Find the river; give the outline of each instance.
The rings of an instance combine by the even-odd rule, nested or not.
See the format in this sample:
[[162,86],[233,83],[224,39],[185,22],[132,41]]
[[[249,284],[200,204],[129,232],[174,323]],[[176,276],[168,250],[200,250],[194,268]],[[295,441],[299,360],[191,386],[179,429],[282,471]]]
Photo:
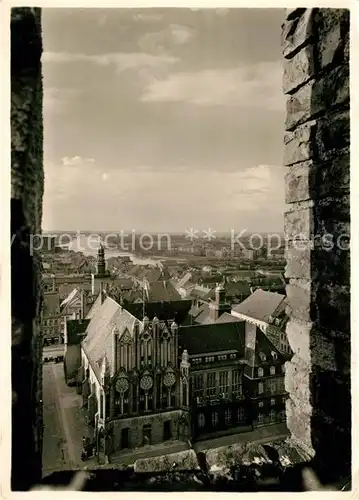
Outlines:
[[[59,245],[64,249],[71,250],[77,252],[82,252],[86,256],[97,256],[100,240],[96,241],[93,237],[90,238],[84,235],[80,235],[75,237],[68,243],[64,243]],[[122,257],[126,256],[130,258],[133,264],[140,265],[157,265],[160,261],[160,259],[146,258],[138,257],[133,253],[114,248],[109,247],[105,247],[105,258],[107,259],[111,257]]]

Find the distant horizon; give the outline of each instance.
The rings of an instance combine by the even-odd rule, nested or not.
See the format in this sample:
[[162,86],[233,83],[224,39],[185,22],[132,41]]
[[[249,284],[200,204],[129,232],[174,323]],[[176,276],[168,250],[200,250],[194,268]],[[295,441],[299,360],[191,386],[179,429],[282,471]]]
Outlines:
[[[120,235],[122,230],[115,230],[83,229],[79,230],[65,229],[54,229],[52,230],[42,230],[42,234],[49,234],[53,233],[58,234],[76,234],[78,230],[80,235],[89,233],[94,235],[109,234]],[[162,234],[177,235],[186,235],[186,231],[158,231],[136,230],[135,234],[139,235],[144,234],[148,234],[153,236]],[[284,235],[284,231],[246,231],[242,236],[253,234],[269,234],[274,233],[280,235],[280,234]],[[216,236],[223,236],[231,233],[231,229],[238,232],[241,230],[234,228],[232,228],[227,231],[215,231]],[[124,233],[130,235],[132,230],[123,230]]]

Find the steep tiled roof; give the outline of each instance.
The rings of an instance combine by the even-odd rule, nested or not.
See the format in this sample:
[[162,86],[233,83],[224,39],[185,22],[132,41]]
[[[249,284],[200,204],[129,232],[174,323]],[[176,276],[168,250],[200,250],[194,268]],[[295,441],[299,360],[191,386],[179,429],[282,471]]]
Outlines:
[[[100,294],[99,294],[93,304],[86,316],[86,319],[90,319],[94,317],[98,310],[100,309],[103,298],[101,300]],[[103,296],[104,298],[104,293]]]
[[143,317],[143,311],[145,311],[145,315],[151,320],[156,316],[161,320],[175,320],[177,324],[181,325],[186,317],[191,306],[190,301],[182,300],[177,301],[163,302],[146,302],[144,308],[142,303],[136,303],[126,304],[124,307],[135,317],[142,321]]
[[277,354],[278,358],[283,360],[283,362],[290,358],[292,355],[286,355],[278,350],[266,335],[257,327],[256,332],[256,336],[254,364],[255,366],[259,366],[263,364],[263,361],[261,360],[260,353],[264,353],[268,360],[271,359],[271,355],[273,351]]
[[96,375],[100,377],[101,363],[104,357],[106,356],[111,370],[112,366],[112,332],[114,327],[117,327],[120,337],[127,329],[132,336],[133,326],[137,319],[129,312],[112,299],[107,297],[91,319],[86,330],[86,337],[82,343],[82,347],[90,361]]
[[209,304],[205,303],[201,306],[199,314],[196,316],[195,321],[196,323],[201,324],[207,324],[211,322],[210,320],[209,313]]
[[148,299],[153,302],[159,301],[163,301],[180,300],[181,297],[170,281],[156,281],[151,283],[150,284],[149,291],[149,295]]
[[205,353],[209,353],[227,350],[237,350],[242,355],[244,355],[245,335],[245,322],[236,322],[234,323],[200,325],[179,327],[179,343],[182,348],[188,350],[189,355]]
[[231,309],[233,311],[264,322],[268,322],[269,318],[285,298],[285,295],[283,295],[258,289],[255,292],[242,302]]
[[194,304],[192,306],[186,319],[185,324],[188,325],[205,324],[209,322],[209,305],[206,303],[201,303],[200,305]]

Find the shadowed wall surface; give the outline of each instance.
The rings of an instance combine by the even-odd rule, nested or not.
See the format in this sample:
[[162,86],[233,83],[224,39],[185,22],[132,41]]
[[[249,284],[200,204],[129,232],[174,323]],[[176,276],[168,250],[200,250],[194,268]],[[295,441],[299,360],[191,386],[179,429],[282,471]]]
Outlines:
[[290,395],[287,405],[287,422],[292,441],[313,458],[318,467],[333,476],[351,470],[350,325],[350,254],[349,250],[350,220],[349,184],[350,178],[349,148],[350,144],[349,100],[349,11],[344,9],[290,9],[282,28],[282,37],[284,60],[284,91],[287,97],[287,107],[284,162],[288,169],[286,177],[286,194],[285,233],[288,241],[286,276],[290,280],[287,287],[290,321],[287,326],[288,339],[294,354],[286,369],[286,388]]
[[12,392],[13,396],[12,415],[12,488],[19,490],[26,489],[41,478],[42,426],[41,387],[42,373],[38,318],[41,305],[41,263],[38,255],[31,252],[31,235],[40,233],[41,228],[43,185],[44,178],[43,169],[42,89],[41,60],[42,47],[41,28],[41,10],[34,8],[14,8],[11,14],[11,206],[11,233],[14,238],[11,249],[11,277],[12,283],[11,298],[12,320]]

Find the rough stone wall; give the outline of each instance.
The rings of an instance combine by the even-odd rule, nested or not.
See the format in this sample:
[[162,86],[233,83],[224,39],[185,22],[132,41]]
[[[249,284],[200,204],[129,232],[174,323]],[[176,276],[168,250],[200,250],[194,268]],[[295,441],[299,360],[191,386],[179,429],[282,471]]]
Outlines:
[[287,405],[287,423],[293,442],[301,447],[320,469],[324,468],[332,474],[350,471],[351,453],[350,337],[350,253],[348,247],[350,229],[349,170],[350,123],[349,114],[349,11],[342,9],[297,9],[287,9],[287,16],[282,28],[282,40],[284,60],[284,91],[287,97],[287,105],[284,162],[288,169],[286,176],[286,196],[285,231],[288,242],[286,276],[290,280],[287,288],[290,320],[287,326],[287,335],[294,355],[286,370],[286,389],[290,395]]
[[43,181],[42,79],[40,62],[42,50],[41,25],[41,14],[39,8],[13,8],[11,15],[11,202],[11,234],[14,239],[11,248],[11,289],[12,329],[12,392],[13,396],[12,413],[12,490],[25,490],[41,479],[42,429],[41,385],[42,379],[40,330],[37,318],[41,307],[41,265],[39,256],[31,251],[31,234],[40,234],[42,213]]

